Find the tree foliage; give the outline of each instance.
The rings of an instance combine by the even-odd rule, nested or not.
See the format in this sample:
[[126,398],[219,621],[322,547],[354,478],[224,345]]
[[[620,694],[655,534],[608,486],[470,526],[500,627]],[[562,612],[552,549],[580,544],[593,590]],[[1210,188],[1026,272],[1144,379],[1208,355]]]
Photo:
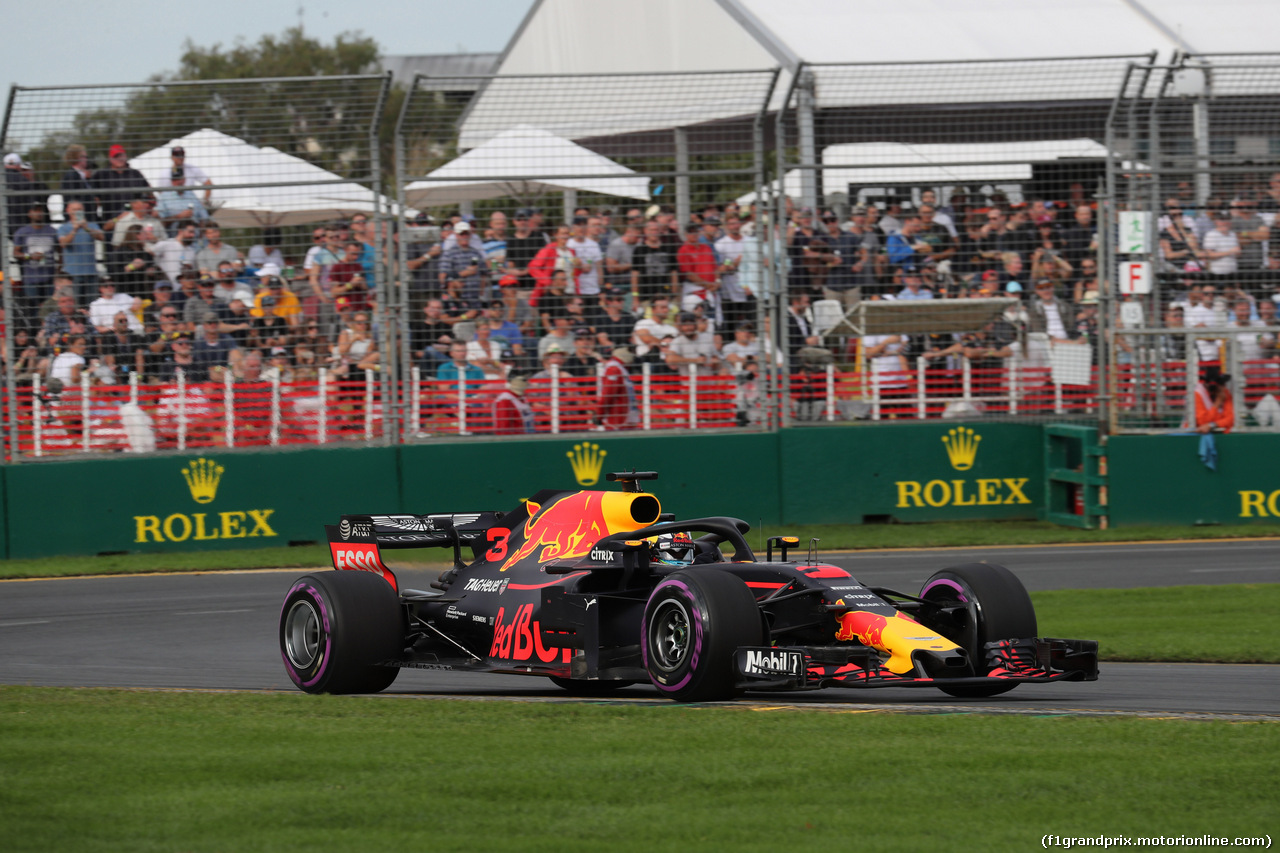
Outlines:
[[[71,143],[86,145],[92,158],[105,167],[107,147],[122,142],[131,154],[141,153],[202,128],[211,128],[259,146],[271,146],[342,176],[367,182],[372,170],[371,133],[382,140],[378,147],[384,172],[390,172],[390,141],[395,112],[379,108],[382,79],[353,79],[358,75],[377,75],[380,49],[376,41],[356,33],[341,33],[330,45],[308,36],[299,26],[278,35],[266,35],[253,44],[196,46],[188,39],[177,72],[154,75],[146,85],[119,90],[84,90],[85,107],[76,112],[68,126],[42,129],[40,144],[27,150],[38,171],[50,178],[60,173],[63,150]],[[92,105],[92,98],[107,100],[113,91],[124,96],[111,105]],[[196,81],[226,81],[226,85],[189,85]],[[23,97],[41,97],[36,91]]]

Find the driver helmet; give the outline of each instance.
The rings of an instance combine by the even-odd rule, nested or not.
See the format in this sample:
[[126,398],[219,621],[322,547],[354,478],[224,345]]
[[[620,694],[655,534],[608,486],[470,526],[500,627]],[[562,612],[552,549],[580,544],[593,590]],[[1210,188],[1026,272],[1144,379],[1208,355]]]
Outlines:
[[690,535],[686,532],[660,534],[652,546],[655,561],[667,564],[683,564],[691,562],[693,555],[694,544]]

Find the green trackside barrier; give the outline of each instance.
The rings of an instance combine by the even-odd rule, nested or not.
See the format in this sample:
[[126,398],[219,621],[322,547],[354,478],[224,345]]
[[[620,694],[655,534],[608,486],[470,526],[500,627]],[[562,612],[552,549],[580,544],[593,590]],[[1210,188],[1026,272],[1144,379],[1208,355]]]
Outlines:
[[779,499],[777,435],[720,433],[679,436],[645,436],[620,433],[600,433],[589,438],[551,438],[523,441],[477,441],[403,446],[401,450],[404,508],[417,513],[487,510],[506,511],[543,488],[616,490],[618,486],[605,480],[605,473],[631,470],[659,472],[659,480],[640,484],[658,496],[664,509],[685,518],[712,515],[738,516],[754,524],[779,522],[782,515]]
[[394,511],[399,507],[396,448],[358,449],[220,453],[213,450],[155,457],[127,457],[8,466],[4,473],[7,493],[8,558],[22,558],[60,555],[284,546],[291,542],[324,540],[323,524],[356,507],[376,507]]
[[1041,514],[1044,494],[1042,427],[1034,424],[940,422],[904,425],[864,425],[848,428],[795,428],[779,433],[784,523],[869,523],[895,520],[905,522],[952,520],[1035,518]]
[[1217,469],[1212,471],[1199,460],[1199,436],[1111,436],[1107,443],[1109,493],[1108,512],[1111,526],[1146,524],[1248,524],[1260,521],[1274,523],[1280,518],[1280,435],[1272,434],[1216,435]]
[[140,458],[131,456],[8,466],[1,472],[7,499],[5,557],[251,547],[323,540],[323,527],[345,513],[437,512],[511,509],[540,489],[615,488],[603,479],[610,470],[658,470],[661,478],[651,486],[667,510],[682,516],[733,515],[758,524],[1034,518],[1044,512],[1043,435],[1039,425],[946,423],[918,425],[879,424],[788,429],[775,434],[732,433],[650,436],[611,433],[514,441],[461,441],[379,448],[220,453],[214,451]]
[[7,495],[8,491],[7,480],[7,466],[0,465],[0,559],[8,556],[8,527],[9,523],[7,511]]

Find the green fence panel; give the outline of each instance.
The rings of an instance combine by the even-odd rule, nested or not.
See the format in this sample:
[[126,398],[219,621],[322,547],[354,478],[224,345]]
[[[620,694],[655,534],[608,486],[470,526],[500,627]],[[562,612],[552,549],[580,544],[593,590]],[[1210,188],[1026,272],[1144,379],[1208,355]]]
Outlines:
[[664,509],[685,517],[724,515],[740,517],[753,524],[778,522],[781,517],[776,460],[778,437],[770,434],[714,434],[652,437],[606,434],[599,437],[529,441],[461,442],[401,447],[404,503],[408,511],[421,513],[451,511],[506,510],[543,488],[616,490],[617,486],[604,480],[605,473],[625,470],[658,471],[659,480],[641,485],[659,497]]
[[175,551],[259,547],[324,540],[323,523],[334,523],[341,512],[400,510],[396,448],[245,453],[201,452],[178,456],[131,457],[9,466],[4,475],[13,500],[8,503],[9,556],[14,558],[135,551]]
[[1107,443],[1109,495],[1108,515],[1111,526],[1146,524],[1243,524],[1280,521],[1280,436],[1269,434],[1215,435],[1214,441],[1217,453],[1216,470],[1212,470],[1201,461],[1199,436],[1111,436]]
[[853,428],[796,428],[780,433],[782,499],[785,523],[863,523],[894,520],[915,521],[1034,518],[1043,510],[1043,433],[1040,425],[948,423],[920,425],[870,425]]
[[10,556],[8,536],[9,520],[7,510],[7,493],[8,489],[7,476],[7,466],[0,465],[0,559],[6,559]]

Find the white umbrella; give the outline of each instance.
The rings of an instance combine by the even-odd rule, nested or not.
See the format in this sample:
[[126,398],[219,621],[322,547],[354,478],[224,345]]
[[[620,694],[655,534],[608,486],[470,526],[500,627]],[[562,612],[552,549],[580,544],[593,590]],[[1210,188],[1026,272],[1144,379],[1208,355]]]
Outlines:
[[[185,162],[204,170],[212,183],[211,213],[223,227],[250,227],[296,225],[344,217],[358,212],[370,215],[376,212],[373,191],[308,162],[270,147],[259,148],[240,139],[211,129],[201,129],[130,160],[157,190],[167,180],[172,164],[170,148],[181,147],[185,150]],[[292,186],[266,186],[219,189],[220,186],[282,183]],[[379,195],[384,211],[391,203]],[[191,188],[202,198],[204,189]]]
[[613,196],[647,200],[649,196],[649,179],[588,149],[546,131],[527,125],[519,125],[501,133],[405,188],[408,203],[421,207],[441,205],[501,197],[528,199],[543,193],[568,190],[594,192]]

